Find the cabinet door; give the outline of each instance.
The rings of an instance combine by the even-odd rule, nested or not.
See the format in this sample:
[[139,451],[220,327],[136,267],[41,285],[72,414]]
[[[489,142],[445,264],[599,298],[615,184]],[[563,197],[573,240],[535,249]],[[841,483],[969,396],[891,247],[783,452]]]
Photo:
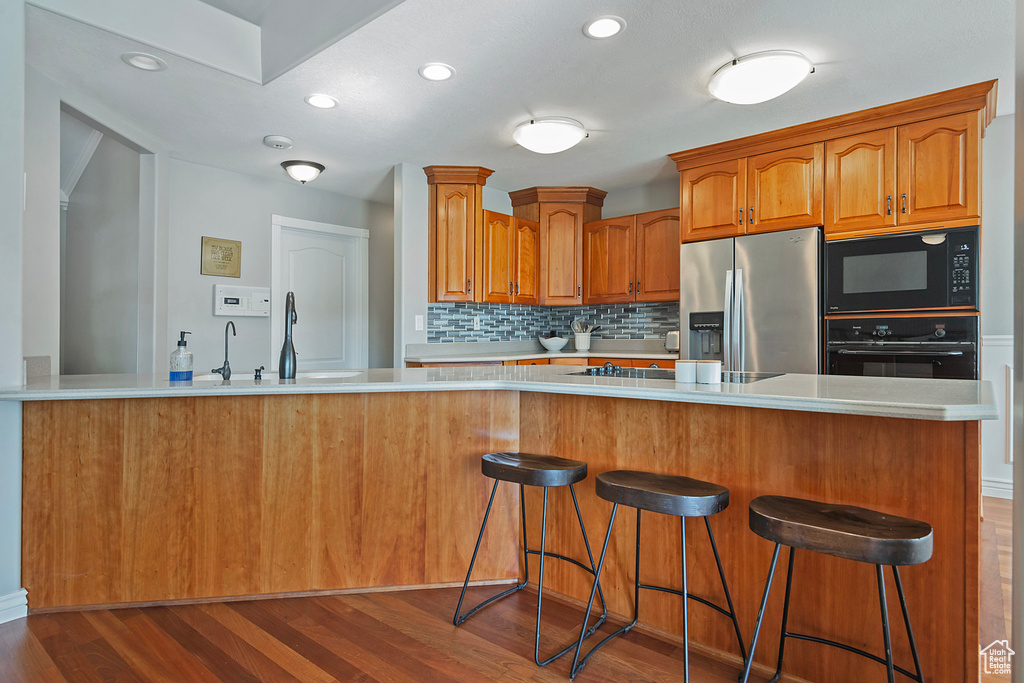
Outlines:
[[541,207],[539,224],[541,249],[540,304],[555,305],[570,305],[582,303],[583,223],[583,205],[568,203],[544,203]]
[[513,302],[523,304],[539,304],[540,282],[539,278],[540,268],[540,231],[538,222],[520,218],[515,218],[513,223],[514,235],[514,269],[513,273],[514,289]]
[[442,302],[474,302],[473,285],[475,254],[475,220],[476,212],[474,186],[465,184],[438,184],[434,186],[436,194],[436,277],[437,301]]
[[483,233],[482,266],[482,293],[484,302],[499,303],[511,303],[513,298],[513,221],[511,216],[484,210]]
[[739,159],[685,170],[681,174],[681,213],[682,241],[698,240],[745,234],[744,205],[746,193],[746,159]]
[[610,303],[634,301],[635,227],[635,215],[589,222],[584,225],[584,303]]
[[679,208],[640,214],[636,215],[636,241],[635,300],[639,302],[668,301],[678,301],[680,293],[680,257]]
[[636,359],[632,361],[632,367],[639,368],[651,368],[674,369],[675,360],[664,360],[644,359],[636,360]]
[[899,225],[976,217],[980,215],[979,188],[980,184],[979,133],[980,123],[977,111],[960,114],[898,127],[898,141]]
[[518,365],[543,365],[550,364],[549,359],[533,359],[531,360],[522,360],[518,361]]
[[896,227],[896,129],[889,128],[829,141],[825,145],[825,213],[824,232],[830,234]]
[[747,234],[816,226],[821,225],[823,217],[823,169],[824,143],[815,143],[785,150],[758,155],[747,159]]

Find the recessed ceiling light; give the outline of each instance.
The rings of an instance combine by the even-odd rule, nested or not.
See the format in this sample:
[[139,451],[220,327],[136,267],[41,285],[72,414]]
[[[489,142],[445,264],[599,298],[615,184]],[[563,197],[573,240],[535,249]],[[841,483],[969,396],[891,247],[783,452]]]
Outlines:
[[162,59],[150,54],[138,52],[130,52],[122,54],[121,58],[126,63],[141,70],[150,71],[161,71],[167,69],[167,65]]
[[583,28],[584,34],[591,38],[598,39],[611,37],[622,31],[625,27],[626,23],[622,18],[611,15],[599,17],[585,24]]
[[338,106],[338,102],[335,98],[325,94],[312,94],[305,97],[304,99],[306,103],[314,107],[324,109],[329,109]]
[[455,69],[449,65],[441,63],[429,63],[422,66],[418,69],[419,75],[425,79],[433,81],[443,81],[452,78],[455,74]]
[[807,57],[795,51],[776,50],[757,53],[735,59],[717,70],[710,80],[708,88],[711,94],[718,99],[735,104],[751,104],[763,102],[779,96],[793,88],[815,69]]
[[539,117],[523,123],[516,127],[513,132],[513,138],[518,144],[531,151],[543,154],[550,154],[564,151],[574,146],[588,135],[582,124],[576,120],[564,117]]

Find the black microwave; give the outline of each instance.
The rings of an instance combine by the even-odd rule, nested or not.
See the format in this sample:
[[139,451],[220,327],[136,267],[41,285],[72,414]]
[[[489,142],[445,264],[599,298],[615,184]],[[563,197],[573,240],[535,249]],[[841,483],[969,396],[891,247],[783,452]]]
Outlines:
[[978,290],[980,256],[978,226],[865,238],[830,241],[825,243],[825,314],[854,312],[931,310],[939,309],[978,310],[979,299]]

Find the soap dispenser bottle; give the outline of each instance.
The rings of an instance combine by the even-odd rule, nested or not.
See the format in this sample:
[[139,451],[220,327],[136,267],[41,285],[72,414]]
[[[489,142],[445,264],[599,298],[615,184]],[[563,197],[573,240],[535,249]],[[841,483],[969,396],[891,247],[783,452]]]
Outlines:
[[193,354],[187,350],[187,344],[185,338],[185,334],[191,334],[191,332],[180,331],[180,339],[175,350],[170,356],[170,373],[169,377],[170,381],[191,381],[193,378]]

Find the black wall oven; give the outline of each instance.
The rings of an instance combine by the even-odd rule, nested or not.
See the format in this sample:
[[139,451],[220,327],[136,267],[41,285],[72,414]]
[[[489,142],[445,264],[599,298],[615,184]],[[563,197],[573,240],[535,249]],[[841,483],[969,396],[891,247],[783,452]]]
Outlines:
[[826,277],[825,314],[874,311],[902,311],[943,309],[978,310],[979,228],[973,227],[866,238],[830,241],[825,243]]
[[896,377],[958,379],[979,379],[978,357],[979,321],[978,316],[933,316],[925,317],[883,317],[830,319],[826,321],[826,374]]

